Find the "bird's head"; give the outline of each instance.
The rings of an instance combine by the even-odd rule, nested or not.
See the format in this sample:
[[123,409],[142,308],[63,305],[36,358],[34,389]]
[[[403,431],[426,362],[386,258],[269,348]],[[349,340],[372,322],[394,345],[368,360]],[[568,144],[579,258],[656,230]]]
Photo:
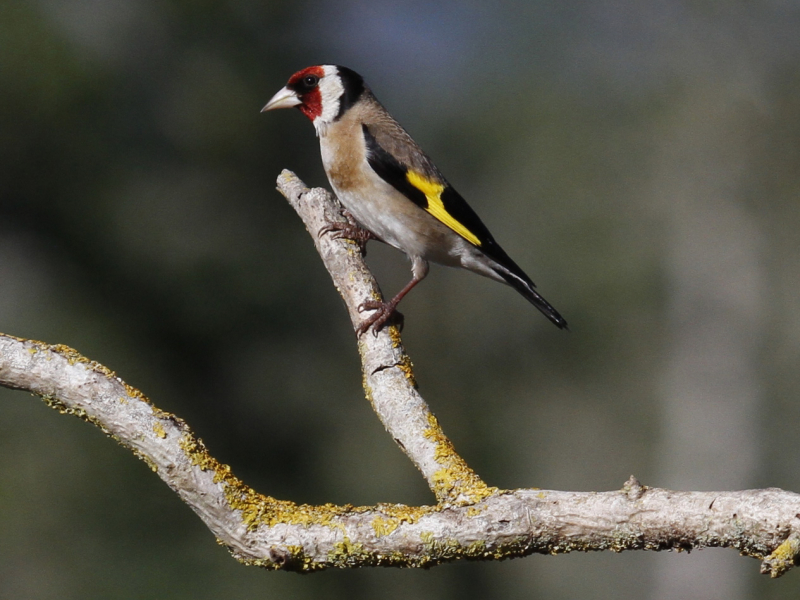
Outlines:
[[263,108],[262,112],[274,109],[296,107],[313,122],[318,132],[326,126],[340,118],[361,96],[365,89],[363,78],[349,68],[333,65],[311,66],[297,72],[290,77],[285,87],[278,91]]

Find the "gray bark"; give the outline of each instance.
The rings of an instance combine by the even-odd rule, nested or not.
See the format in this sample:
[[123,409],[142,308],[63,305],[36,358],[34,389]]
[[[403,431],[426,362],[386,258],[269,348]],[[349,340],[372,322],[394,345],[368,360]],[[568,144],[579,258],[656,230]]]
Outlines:
[[[723,492],[680,492],[644,487],[633,476],[620,490],[607,492],[566,492],[534,489],[500,490],[487,486],[457,454],[414,386],[411,364],[402,347],[398,331],[391,326],[373,336],[370,331],[358,338],[367,395],[387,430],[422,473],[439,502],[419,508],[385,503],[371,507],[299,505],[259,494],[237,479],[226,465],[219,464],[180,418],[157,409],[137,390],[128,386],[110,370],[67,348],[0,334],[0,385],[37,394],[53,408],[93,423],[145,461],[199,516],[239,561],[269,568],[308,571],[331,567],[390,566],[429,566],[459,558],[500,559],[536,553],[562,553],[578,550],[687,550],[705,547],[729,547],[762,560],[762,571],[777,577],[793,566],[800,551],[800,495],[776,489]],[[356,244],[316,235],[327,219],[338,219],[339,206],[325,190],[308,190],[292,173],[282,172],[278,187],[300,214],[347,305],[355,329],[362,321],[357,305],[379,293]]]

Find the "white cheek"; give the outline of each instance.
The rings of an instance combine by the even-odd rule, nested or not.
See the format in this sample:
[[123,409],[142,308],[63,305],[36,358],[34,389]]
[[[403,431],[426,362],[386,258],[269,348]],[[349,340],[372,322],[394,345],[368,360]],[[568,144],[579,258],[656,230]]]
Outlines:
[[[317,121],[332,123],[338,114],[340,106],[340,99],[344,93],[344,89],[335,67],[329,65],[324,67],[325,76],[320,80],[320,91],[322,103],[322,114],[315,121],[315,126]],[[320,126],[316,128],[319,136],[325,135],[320,130]]]

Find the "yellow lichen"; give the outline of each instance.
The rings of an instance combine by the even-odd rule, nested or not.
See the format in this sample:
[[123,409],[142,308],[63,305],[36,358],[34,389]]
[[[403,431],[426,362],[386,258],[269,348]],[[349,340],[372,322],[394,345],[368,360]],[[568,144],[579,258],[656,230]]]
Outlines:
[[[158,472],[158,466],[150,457],[133,447],[126,440],[121,440],[115,435],[97,418],[87,413],[85,409],[79,407],[69,406],[56,397],[48,395],[40,395],[46,405],[62,414],[75,416],[95,426],[105,434],[133,452],[135,456],[143,461],[154,472]],[[51,346],[35,341],[40,352],[48,351],[48,357],[52,356],[51,352],[55,352],[68,358],[71,364],[81,363],[98,373],[108,377],[112,376],[116,378],[113,372],[98,363],[89,360],[67,346]],[[138,390],[126,385],[130,397],[138,397],[146,401],[143,395]],[[120,398],[120,402],[128,403],[126,399]]]
[[53,396],[47,395],[40,395],[46,405],[64,415],[69,415],[77,417],[96,426],[107,435],[116,439],[110,432],[97,418],[90,415],[82,408],[78,407],[69,406],[59,399]]
[[115,372],[101,364],[87,358],[71,347],[61,344],[53,345],[38,341],[25,339],[12,336],[7,337],[31,345],[27,351],[33,355],[37,353],[42,352],[47,354],[47,360],[51,359],[51,353],[57,354],[65,358],[71,366],[78,364],[83,364],[90,370],[111,379],[116,379],[117,382],[124,386],[129,397],[139,399],[149,404],[147,397],[139,390],[125,383],[117,377]]
[[383,537],[389,535],[400,525],[400,519],[388,518],[388,519],[378,515],[373,519],[372,524],[373,529],[377,537]]
[[87,358],[69,346],[63,345],[45,345],[44,350],[49,350],[58,354],[67,359],[70,365],[81,364],[87,365],[87,367],[96,372],[111,378],[116,377],[115,373],[103,365]]
[[783,542],[768,556],[764,562],[766,569],[762,568],[762,572],[769,571],[771,578],[778,578],[795,566],[800,554],[800,537],[795,534],[790,536]]
[[340,567],[357,566],[369,560],[371,556],[364,548],[363,544],[359,543],[352,543],[346,535],[342,542],[336,543],[333,550],[328,553],[328,561],[335,565]]
[[241,511],[243,523],[250,529],[254,529],[261,525],[271,527],[278,524],[286,524],[307,526],[320,525],[343,530],[342,517],[348,514],[367,512],[370,508],[347,505],[338,506],[331,504],[314,506],[279,500],[258,493],[235,477],[228,465],[223,465],[209,455],[202,440],[195,438],[187,432],[180,443],[192,463],[203,470],[214,472],[213,481],[224,485],[224,494],[229,505],[232,509]]
[[390,534],[396,530],[402,523],[414,524],[422,517],[433,512],[437,512],[441,510],[442,506],[426,507],[416,507],[399,504],[388,504],[382,503],[373,508],[381,513],[372,520],[372,525],[377,537],[382,537]]
[[135,456],[144,462],[153,472],[158,473],[158,465],[148,456],[135,448],[128,447]]
[[374,410],[374,399],[372,387],[368,384],[368,378],[366,373],[364,373],[362,379],[362,384],[365,394],[366,398]]
[[451,441],[446,437],[435,416],[431,412],[428,417],[429,426],[424,432],[424,436],[435,444],[434,458],[443,467],[434,473],[433,480],[434,493],[439,501],[456,502],[460,504],[474,504],[495,493],[497,488],[487,486],[456,452]]
[[413,372],[413,365],[410,358],[404,353],[399,361],[396,366],[401,370],[411,386],[415,389],[417,389],[417,384]]
[[399,504],[394,504],[380,503],[374,508],[389,517],[398,520],[402,523],[415,523],[424,516],[432,513],[441,511],[442,507],[438,506],[428,507],[430,506],[418,507]]
[[153,430],[156,434],[159,437],[163,439],[167,437],[167,434],[163,427],[159,422],[155,422],[153,426]]
[[[435,457],[441,466],[435,476],[435,492],[441,503],[432,507],[412,507],[403,505],[383,504],[373,507],[338,506],[331,504],[314,506],[279,500],[258,493],[234,476],[229,466],[220,463],[210,455],[202,441],[194,436],[184,422],[173,415],[152,407],[153,414],[158,420],[151,427],[161,439],[167,436],[165,426],[168,422],[177,426],[183,434],[180,444],[191,464],[213,474],[213,481],[219,485],[230,508],[240,512],[242,522],[250,529],[286,524],[306,527],[319,526],[329,527],[342,533],[342,541],[336,544],[326,560],[313,561],[300,545],[287,545],[269,557],[255,559],[239,555],[232,547],[228,549],[242,562],[273,569],[312,571],[331,566],[347,567],[372,565],[426,567],[456,558],[494,557],[501,558],[518,554],[526,548],[524,539],[490,549],[480,540],[464,546],[452,538],[437,540],[432,532],[423,532],[420,536],[428,551],[424,556],[410,556],[399,551],[384,553],[368,551],[363,544],[351,541],[346,530],[347,516],[373,512],[378,514],[370,521],[377,537],[394,534],[404,523],[416,523],[424,516],[448,508],[442,501],[464,504],[477,502],[496,492],[495,488],[487,487],[456,453],[434,416],[430,415],[425,437],[435,443]],[[54,346],[26,340],[19,340],[32,345],[27,349],[31,354],[46,353],[49,359],[57,354],[67,359],[71,365],[80,364],[103,376],[116,379],[126,389],[127,397],[117,398],[124,405],[132,398],[149,402],[141,392],[119,380],[114,372],[86,358],[67,346]],[[43,399],[49,406],[65,414],[71,414],[95,424],[116,440],[98,421],[81,408],[69,407],[57,398],[44,395]],[[159,468],[150,457],[129,446],[128,447],[155,472]],[[401,367],[410,382],[414,384],[410,361],[404,356]],[[480,514],[482,507],[474,506],[466,512],[471,518]],[[389,328],[393,343],[400,344],[399,335],[394,328]],[[372,391],[365,379],[365,393],[372,402]]]
[[158,419],[171,421],[176,424],[182,427],[185,427],[185,423],[180,419],[173,414],[162,410],[155,406],[151,405],[152,414]]
[[[325,526],[342,531],[343,538],[328,555],[326,564],[314,562],[304,555],[301,547],[286,547],[291,554],[279,565],[267,559],[247,559],[242,562],[269,568],[290,568],[294,570],[311,571],[331,566],[342,567],[381,565],[427,566],[440,562],[440,558],[430,557],[411,558],[399,552],[383,554],[367,551],[361,543],[353,543],[346,534],[344,519],[349,515],[378,511],[381,513],[373,519],[372,525],[377,536],[389,535],[404,523],[414,523],[425,515],[442,510],[442,506],[428,507],[418,507],[390,504],[380,504],[375,507],[355,507],[351,505],[340,506],[329,504],[319,506],[299,505],[292,502],[279,500],[259,494],[236,478],[227,465],[223,465],[209,455],[202,441],[186,433],[180,443],[192,463],[205,471],[213,472],[214,481],[224,486],[223,492],[230,507],[241,512],[241,518],[250,530],[262,526],[270,527],[280,524],[287,524],[305,526]],[[450,556],[455,551],[448,544]],[[433,542],[432,533],[429,542]]]
[[440,560],[450,560],[464,554],[464,549],[457,540],[451,538],[445,539],[436,539],[432,533],[421,539],[426,547],[426,552],[433,558]]
[[487,550],[486,543],[482,540],[477,540],[464,549],[464,553],[466,557],[473,558],[481,558],[486,556],[490,554]]
[[430,557],[417,557],[413,558],[405,555],[398,551],[393,551],[388,553],[374,552],[367,551],[361,543],[352,543],[346,536],[343,541],[334,545],[334,549],[328,553],[327,558],[329,565],[313,564],[313,568],[323,568],[328,565],[340,568],[345,568],[371,566],[393,566],[422,567],[430,564]]
[[397,327],[389,327],[389,333],[390,339],[394,348],[400,348],[402,344],[401,336],[400,331]]

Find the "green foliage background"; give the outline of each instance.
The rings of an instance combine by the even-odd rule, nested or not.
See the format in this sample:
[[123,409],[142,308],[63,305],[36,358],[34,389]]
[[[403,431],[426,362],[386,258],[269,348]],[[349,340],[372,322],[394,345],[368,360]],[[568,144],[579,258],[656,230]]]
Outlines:
[[[281,168],[292,168],[310,185],[326,185],[312,126],[296,111],[260,114],[261,105],[299,68],[318,63],[342,63],[362,73],[385,105],[409,129],[570,324],[572,333],[559,332],[511,290],[468,273],[437,267],[403,304],[406,342],[424,395],[464,457],[493,486],[592,490],[616,489],[634,472],[645,484],[694,490],[777,486],[800,492],[800,460],[793,444],[800,430],[800,204],[800,5],[790,1],[458,2],[182,0],[4,0],[0,5],[0,332],[71,346],[118,372],[162,408],[186,418],[220,460],[264,494],[310,503],[433,502],[422,480],[381,427],[362,396],[356,350],[346,315],[298,219],[273,187]],[[528,558],[497,564],[455,564],[428,571],[363,570],[302,576],[244,568],[231,560],[197,518],[142,463],[83,422],[62,417],[27,395],[0,389],[0,597],[5,598],[617,598],[797,598],[800,573],[775,582],[757,576],[757,564],[720,550],[687,555],[610,554]],[[410,276],[402,255],[371,243],[369,257],[386,292],[394,293]]]

